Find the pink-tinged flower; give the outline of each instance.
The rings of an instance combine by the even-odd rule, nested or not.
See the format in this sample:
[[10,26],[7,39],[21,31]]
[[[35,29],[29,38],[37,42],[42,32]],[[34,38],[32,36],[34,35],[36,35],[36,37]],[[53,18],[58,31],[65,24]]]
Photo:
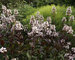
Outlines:
[[69,56],[69,60],[74,60],[74,57],[73,56]]
[[73,21],[74,20],[74,16],[72,16],[74,15],[70,16],[69,21]]
[[71,7],[72,6],[68,7],[66,11],[66,15],[71,15],[72,12]]
[[75,47],[72,47],[72,50],[75,54]]
[[66,22],[67,21],[66,17],[63,17],[62,20],[62,22]]
[[61,30],[68,31],[70,29],[68,25],[64,25],[63,29]]

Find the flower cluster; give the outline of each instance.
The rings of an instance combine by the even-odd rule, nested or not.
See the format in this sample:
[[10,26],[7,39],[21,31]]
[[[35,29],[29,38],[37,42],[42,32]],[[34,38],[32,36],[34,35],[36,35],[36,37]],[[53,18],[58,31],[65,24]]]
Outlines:
[[11,31],[16,30],[22,30],[23,29],[23,25],[18,21],[17,20],[13,26],[12,25]]
[[[44,22],[43,15],[41,19],[41,15],[37,14],[39,13],[37,11],[36,18],[33,16],[31,16],[30,23],[32,26],[32,31],[29,33],[27,34],[30,36],[35,36],[33,35],[38,36],[47,36],[45,35],[54,36],[58,36],[58,32],[57,34],[55,27],[56,29],[55,25],[52,25],[51,22],[51,17],[48,17],[46,22],[45,20]],[[39,19],[39,20],[38,21],[38,19]]]
[[[74,30],[73,32],[72,26],[68,25],[70,24],[66,24],[65,23],[67,23],[68,20],[70,21],[68,22],[72,22],[74,20],[74,16],[72,14],[71,16],[72,11],[70,6],[69,8],[67,8],[66,14],[69,15],[71,15],[69,18],[69,19],[67,18],[69,17],[63,17],[62,20],[63,23],[64,21],[64,24],[62,23],[62,28],[63,26],[62,30],[57,32],[56,27],[56,25],[52,24],[52,20],[51,17],[47,17],[47,19],[48,20],[44,21],[44,18],[41,14],[40,16],[40,12],[37,12],[36,16],[31,16],[30,20],[31,28],[31,32],[28,33],[29,38],[33,41],[29,43],[31,47],[35,48],[36,46],[36,42],[34,42],[34,40],[38,40],[39,43],[37,44],[45,45],[45,46],[48,45],[48,44],[51,45],[51,47],[55,48],[57,50],[55,51],[60,51],[65,50],[65,52],[69,52],[68,56],[66,53],[64,56],[65,59],[67,57],[68,60],[73,60],[75,57],[75,53],[74,55],[75,49],[75,47],[74,49],[71,45],[73,44],[69,41],[68,34],[73,36]],[[54,13],[56,13],[56,9],[54,6],[52,9],[52,13],[56,14]],[[44,45],[43,47],[42,45],[40,48],[39,50],[41,50],[41,48],[42,47],[42,50],[44,50],[47,51],[44,49],[43,49]],[[50,46],[48,48],[47,46],[48,50]],[[66,32],[68,33],[65,33]]]
[[71,26],[65,25],[64,26],[62,30],[65,31],[70,34],[73,34],[73,30]]
[[[16,17],[18,14],[18,10],[16,10],[15,8],[14,13],[13,15],[11,9],[7,9],[7,7],[3,5],[2,6],[2,12],[0,22],[1,20],[0,29],[4,29],[7,30],[9,25],[11,28],[9,29],[13,30],[11,29],[18,30],[22,30],[23,29],[23,25],[18,21],[16,21]],[[13,26],[12,24],[13,22]]]
[[74,15],[71,15],[72,12],[71,7],[68,7],[66,11],[66,15],[69,17],[64,17],[62,18],[62,22],[67,22],[68,21],[73,22],[74,20]]
[[72,51],[67,53],[63,56],[67,59],[70,60],[74,60],[75,56],[74,52],[75,54],[75,47],[72,47],[71,50]]

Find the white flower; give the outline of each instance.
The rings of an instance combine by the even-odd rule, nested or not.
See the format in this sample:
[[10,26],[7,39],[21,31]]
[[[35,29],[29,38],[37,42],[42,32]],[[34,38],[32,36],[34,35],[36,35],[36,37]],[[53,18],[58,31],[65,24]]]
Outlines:
[[48,21],[45,21],[43,24],[44,28],[48,27],[49,25]]
[[65,43],[65,40],[63,39],[61,39],[61,43]]
[[74,20],[74,16],[73,15],[71,16],[70,17],[69,21],[73,21]]
[[46,34],[49,35],[51,35],[52,31],[49,29],[48,29]]
[[1,49],[0,47],[0,52],[3,53],[7,52],[7,49],[3,47]]
[[56,7],[54,5],[52,8],[52,13],[56,14],[57,12],[56,11]]
[[7,9],[7,16],[10,16],[12,13],[10,9]]
[[33,24],[35,20],[35,17],[32,15],[30,19],[30,24]]
[[36,15],[36,19],[40,14],[40,13],[41,12],[37,11]]
[[71,6],[67,8],[66,15],[71,15],[72,12],[71,7]]
[[34,33],[38,33],[39,31],[39,30],[35,25],[33,28],[32,26],[32,30]]
[[72,47],[72,51],[75,52],[75,47]]
[[65,31],[70,34],[73,34],[73,30],[71,26],[65,25],[64,26],[62,30]]
[[63,22],[67,21],[66,17],[63,17],[62,19],[62,23]]
[[73,34],[73,32],[72,27],[69,27],[69,29],[67,33],[72,34]]
[[19,13],[17,9],[14,9],[14,14],[17,15],[19,14],[17,13]]
[[12,25],[11,31],[16,30],[22,30],[23,29],[23,25],[18,21],[17,20],[13,26]]
[[64,25],[63,29],[61,30],[67,31],[71,28],[67,25]]
[[50,26],[51,30],[56,31],[55,27],[56,29],[55,25],[52,25]]
[[63,56],[66,57],[70,55],[71,54],[67,53]]
[[33,24],[31,25],[34,26],[38,26],[39,25],[39,21],[35,20]]
[[15,22],[16,19],[14,15],[10,16],[9,18],[12,23]]
[[29,34],[28,32],[28,36],[33,36],[34,32],[30,32]]
[[56,37],[59,35],[57,32],[53,32],[53,36]]
[[43,36],[43,32],[39,32],[38,35],[39,36]]
[[70,30],[66,33],[73,34],[73,30]]
[[5,14],[7,9],[6,6],[2,5],[2,10],[3,14]]
[[69,49],[69,45],[65,45],[67,46],[64,46],[64,48]]
[[6,21],[6,16],[3,14],[1,14],[1,19],[2,23],[5,23]]
[[47,20],[50,24],[51,22],[51,17],[47,17]]
[[71,45],[71,42],[67,42],[67,45]]
[[1,29],[6,30],[7,26],[7,24],[3,23],[2,24],[2,25]]
[[5,10],[7,9],[6,6],[2,5],[2,9]]

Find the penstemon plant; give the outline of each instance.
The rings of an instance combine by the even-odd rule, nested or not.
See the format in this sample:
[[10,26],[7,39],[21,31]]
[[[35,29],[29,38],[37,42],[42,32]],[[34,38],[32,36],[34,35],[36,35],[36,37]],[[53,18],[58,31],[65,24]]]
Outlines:
[[[31,16],[30,22],[31,26],[31,32],[28,33],[29,38],[33,41],[30,42],[31,48],[32,46],[32,51],[29,52],[31,52],[30,55],[35,56],[36,56],[37,59],[41,59],[44,60],[45,58],[45,60],[49,59],[58,60],[74,60],[75,58],[75,51],[74,53],[75,49],[73,46],[72,48],[71,40],[70,42],[69,37],[75,38],[74,35],[74,30],[72,28],[71,24],[72,24],[74,20],[74,16],[73,15],[71,16],[72,11],[70,6],[69,8],[68,6],[66,13],[66,15],[69,17],[63,17],[61,21],[63,23],[62,26],[62,30],[58,31],[57,33],[56,28],[56,27],[52,21],[51,17],[48,17],[46,21],[44,21],[44,17],[41,17],[40,12],[39,13],[37,12],[36,16]],[[52,9],[52,15],[53,13],[55,17],[56,12],[56,8],[54,6]],[[68,20],[70,22],[71,23],[67,24]]]
[[[27,25],[23,26],[20,22],[21,21],[17,21],[16,18],[17,17],[19,12],[17,12],[19,11],[15,9],[13,13],[10,9],[7,9],[7,7],[3,5],[2,6],[2,12],[0,22],[0,48],[1,46],[0,51],[1,54],[0,55],[4,56],[3,58],[6,60],[74,60],[75,58],[75,48],[72,44],[70,39],[74,40],[75,38],[74,34],[74,30],[73,30],[72,26],[71,26],[74,20],[74,16],[70,14],[72,13],[71,7],[68,7],[66,13],[66,17],[64,17],[61,19],[62,25],[62,29],[59,31],[57,31],[57,28],[55,24],[55,20],[54,19],[57,13],[56,11],[56,7],[54,7],[56,6],[52,7],[52,14],[54,18],[53,19],[49,16],[48,18],[47,16],[46,22],[43,16],[41,15],[39,11],[37,12],[36,16],[31,16],[30,20],[30,24],[29,22],[28,27]],[[28,31],[28,29],[30,25],[31,28]]]

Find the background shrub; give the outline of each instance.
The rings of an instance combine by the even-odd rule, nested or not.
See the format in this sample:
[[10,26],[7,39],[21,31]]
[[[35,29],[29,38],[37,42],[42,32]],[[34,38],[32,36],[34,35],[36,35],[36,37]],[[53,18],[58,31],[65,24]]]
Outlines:
[[[47,17],[50,16],[51,16],[52,20],[55,20],[55,25],[57,26],[57,30],[60,30],[61,24],[60,26],[62,18],[65,17],[66,17],[66,11],[67,7],[63,5],[64,6],[58,6],[60,5],[56,6],[57,11],[57,13],[55,17],[54,18],[51,12],[53,11],[51,11],[53,6],[54,6],[56,5],[48,5],[46,6],[45,6],[38,8],[37,9],[32,15],[35,15],[37,12],[38,10],[42,16],[43,14],[45,21]],[[30,15],[26,17],[27,18],[23,20],[23,24],[26,24],[27,21],[27,25],[29,20],[30,20],[31,15]],[[75,17],[75,10],[74,12],[75,8],[73,6],[72,8],[72,15],[74,15]],[[74,25],[75,24],[71,25],[74,26]],[[75,28],[74,29],[75,31]]]
[[24,0],[29,4],[30,4],[35,7],[37,7],[41,6],[54,4],[56,5],[60,4],[58,5],[64,5],[65,3],[66,6],[71,5],[75,6],[75,1],[73,0]]
[[25,17],[35,12],[37,10],[29,5],[24,5],[22,6],[21,6],[18,8],[19,12],[20,20],[24,20],[22,19],[27,18]]

